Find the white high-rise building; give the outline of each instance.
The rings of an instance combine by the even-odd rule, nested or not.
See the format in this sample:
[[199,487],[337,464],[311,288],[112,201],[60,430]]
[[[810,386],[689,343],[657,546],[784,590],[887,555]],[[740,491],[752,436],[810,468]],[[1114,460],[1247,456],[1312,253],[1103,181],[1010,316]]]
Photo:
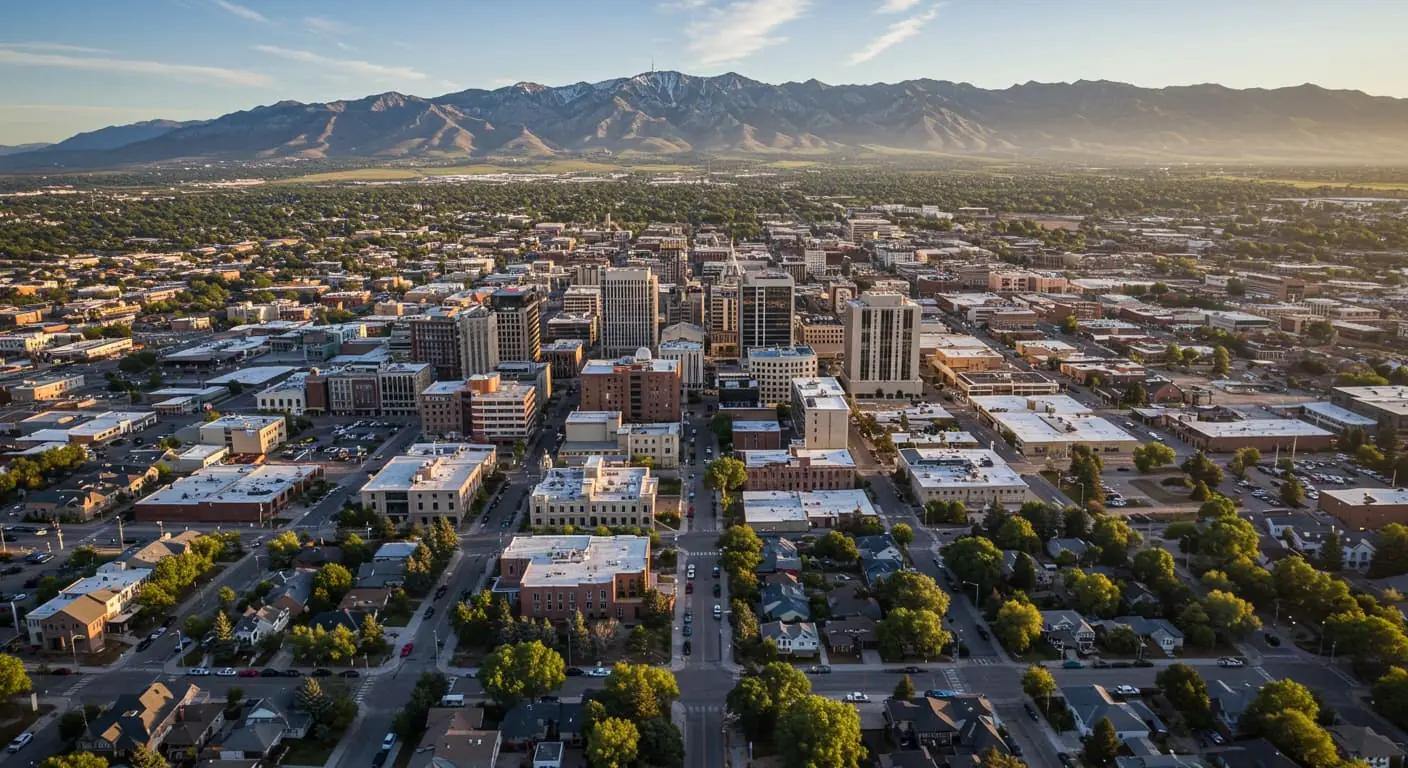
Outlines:
[[702,343],[685,340],[673,340],[660,343],[658,356],[663,359],[678,361],[682,387],[686,390],[702,389],[704,382],[703,366],[704,358],[704,348]]
[[462,376],[466,378],[471,375],[491,372],[498,367],[500,360],[497,315],[484,306],[478,306],[457,315],[459,341],[461,348]]
[[659,342],[658,322],[659,304],[659,284],[657,276],[647,268],[612,268],[603,270],[601,284],[602,324],[600,337],[604,354],[609,357],[631,355],[643,347],[655,352]]
[[866,291],[858,298],[847,302],[843,310],[842,318],[845,329],[843,380],[850,394],[857,398],[908,398],[922,396],[923,386],[920,376],[920,339],[922,319],[922,307],[901,294]]

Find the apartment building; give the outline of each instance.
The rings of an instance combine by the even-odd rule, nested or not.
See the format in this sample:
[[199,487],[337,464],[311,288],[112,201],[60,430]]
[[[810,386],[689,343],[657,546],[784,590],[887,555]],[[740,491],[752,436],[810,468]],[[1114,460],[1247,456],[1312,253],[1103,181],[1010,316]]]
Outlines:
[[845,344],[846,328],[838,317],[826,315],[801,315],[796,318],[796,337],[799,343],[813,349],[819,359],[835,359],[843,353]]
[[798,491],[813,490],[841,490],[854,488],[857,477],[854,458],[848,449],[812,449],[792,446],[784,450],[746,450],[738,452],[747,469],[747,480],[743,490],[753,491],[776,490]]
[[659,279],[647,268],[609,268],[603,271],[600,288],[602,301],[600,334],[602,350],[608,356],[631,355],[643,348],[655,351],[659,343],[658,317],[659,313]]
[[678,422],[681,416],[681,385],[679,361],[653,358],[646,353],[614,360],[589,360],[580,373],[581,387],[580,409],[595,411],[620,411],[627,422],[641,423]]
[[133,600],[153,571],[146,568],[129,568],[120,563],[109,563],[98,567],[96,575],[75,581],[63,589],[53,598],[24,615],[26,639],[30,646],[50,651],[94,653],[104,649],[109,625],[124,626],[136,612],[132,605]]
[[659,358],[677,362],[680,370],[681,385],[686,391],[702,389],[704,385],[704,345],[700,342],[684,340],[663,341],[659,347]]
[[616,619],[625,623],[641,620],[641,599],[655,584],[650,565],[650,541],[644,536],[596,536],[577,535],[573,536],[516,536],[500,556],[499,575],[493,586],[493,592],[514,598],[521,616],[545,617],[555,621],[567,621],[580,611],[584,617]]
[[501,360],[518,360],[539,361],[542,338],[540,296],[532,289],[515,287],[500,289],[491,295],[491,306],[497,317],[499,356]]
[[1281,275],[1271,275],[1248,273],[1240,276],[1246,295],[1254,297],[1262,297],[1284,302],[1300,300],[1312,295],[1306,282],[1302,279]]
[[199,443],[206,445],[225,446],[232,454],[262,456],[275,450],[288,439],[286,419],[282,416],[250,415],[237,415],[231,414],[203,424],[199,427]]
[[531,526],[574,526],[592,528],[599,526],[653,526],[658,481],[647,467],[634,467],[611,463],[599,456],[589,456],[581,467],[550,468],[531,492],[528,503]]
[[795,283],[791,275],[775,270],[757,272],[745,272],[738,290],[738,347],[740,355],[755,347],[793,347],[793,322]]
[[586,345],[581,339],[556,339],[543,344],[541,350],[543,360],[550,366],[552,378],[556,380],[575,379],[584,362]]
[[791,398],[792,380],[799,378],[815,378],[818,374],[818,360],[814,350],[805,346],[777,347],[753,348],[748,350],[746,360],[748,372],[758,382],[760,399],[763,405],[774,405],[780,403],[790,403]]
[[442,518],[458,526],[471,515],[473,503],[483,487],[484,480],[497,468],[497,451],[493,445],[462,443],[429,443],[412,445],[404,455],[394,457],[360,489],[361,503],[399,524],[414,523],[425,527]]
[[470,434],[469,390],[464,381],[443,381],[434,382],[421,393],[419,414],[424,435],[453,439],[463,438]]
[[810,379],[800,378],[792,381],[791,413],[795,430],[799,431],[805,447],[811,449],[844,449],[848,448],[850,410],[844,389],[834,377],[818,377]]
[[563,296],[563,313],[599,316],[603,313],[602,302],[602,288],[595,285],[573,285],[567,289]]
[[531,440],[538,427],[537,389],[533,385],[503,381],[500,374],[496,373],[477,374],[468,378],[465,384],[469,392],[470,434],[474,442],[511,443]]
[[597,456],[620,461],[648,459],[655,468],[675,468],[679,466],[681,428],[678,422],[651,424],[622,423],[622,414],[618,411],[588,411],[578,410],[568,415],[564,425],[564,439],[557,452],[558,457],[570,462],[581,457]]
[[462,347],[460,339],[460,323],[453,310],[447,311],[441,308],[436,308],[431,311],[407,320],[406,325],[409,330],[411,346],[411,360],[430,364],[434,380],[448,380],[463,377]]
[[922,324],[922,309],[919,304],[899,294],[867,291],[845,305],[843,320],[846,330],[844,350],[845,360],[842,377],[851,393],[858,398],[879,397],[913,398],[923,395],[923,384],[920,375],[920,336]]
[[498,321],[498,314],[483,306],[477,306],[461,312],[457,317],[460,351],[461,369],[457,377],[490,372],[498,366],[500,359]]

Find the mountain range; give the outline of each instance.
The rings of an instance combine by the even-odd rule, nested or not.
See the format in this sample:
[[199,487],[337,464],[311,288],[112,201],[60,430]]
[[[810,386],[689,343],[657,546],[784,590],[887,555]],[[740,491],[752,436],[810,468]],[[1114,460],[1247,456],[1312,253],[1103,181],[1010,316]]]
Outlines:
[[1275,89],[1232,89],[1212,84],[1151,89],[1113,82],[1027,83],[997,90],[932,79],[862,85],[829,85],[815,80],[768,85],[733,73],[706,78],[661,70],[632,77],[554,87],[525,82],[493,90],[472,89],[430,98],[388,92],[355,100],[320,103],[280,102],[203,121],[154,120],[79,134],[57,144],[0,152],[0,170],[79,169],[196,160],[250,161],[283,158],[438,162],[507,156],[542,157],[596,153],[630,157],[700,154],[846,156],[914,153],[1084,160],[1107,158],[1154,162],[1188,160],[1402,161],[1408,158],[1408,101],[1309,85]]

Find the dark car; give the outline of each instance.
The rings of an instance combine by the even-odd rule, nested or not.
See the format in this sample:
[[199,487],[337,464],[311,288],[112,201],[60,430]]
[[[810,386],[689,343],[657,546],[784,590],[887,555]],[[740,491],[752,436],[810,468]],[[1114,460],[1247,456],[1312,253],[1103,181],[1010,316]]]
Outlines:
[[18,565],[12,565],[4,569],[3,573],[6,575],[12,575],[21,573],[23,571],[23,567]]
[[379,750],[374,756],[372,762],[373,768],[380,768],[385,763],[388,752],[384,750]]
[[578,667],[570,667],[566,669],[565,675],[569,677],[578,677],[584,675],[584,670]]
[[560,703],[560,697],[553,695],[544,695],[539,697],[539,701],[545,703]]
[[990,639],[990,634],[986,628],[979,626],[976,631],[979,636],[984,640]]
[[1037,721],[1039,719],[1038,715],[1036,711],[1030,704],[1026,704],[1025,707],[1026,712],[1033,721]]
[[435,613],[435,608],[432,606],[428,607],[424,613],[424,618],[429,619],[433,617]]
[[448,585],[443,585],[437,589],[435,593],[435,599],[441,598],[447,593],[448,589]]
[[1147,659],[1139,659],[1134,662],[1134,666],[1144,668],[1153,667],[1155,666],[1153,662]]
[[1281,643],[1279,637],[1268,632],[1264,637],[1265,641],[1269,646],[1278,647]]
[[1072,758],[1070,754],[1063,752],[1057,754],[1058,759],[1063,766],[1072,766]]
[[260,677],[269,678],[283,676],[277,669],[267,668],[260,672]]
[[65,676],[74,674],[74,671],[65,667],[58,667],[50,670],[50,675]]
[[303,673],[299,670],[295,669],[289,669],[282,672],[282,675],[286,677],[301,677]]
[[153,641],[149,638],[144,638],[137,644],[136,649],[138,653],[144,651],[151,646]]
[[683,643],[683,655],[688,656],[692,654],[692,642],[687,640]]
[[349,669],[338,673],[338,677],[349,678],[355,678],[360,677],[360,672],[354,669]]
[[721,597],[721,584],[713,584],[713,597]]
[[177,617],[173,615],[167,617],[163,620],[162,625],[164,627],[169,628],[177,622]]
[[924,671],[921,667],[914,665],[903,667],[902,671],[903,673],[910,674],[922,673]]
[[316,668],[312,673],[312,677],[328,677],[334,674],[330,669],[322,668]]

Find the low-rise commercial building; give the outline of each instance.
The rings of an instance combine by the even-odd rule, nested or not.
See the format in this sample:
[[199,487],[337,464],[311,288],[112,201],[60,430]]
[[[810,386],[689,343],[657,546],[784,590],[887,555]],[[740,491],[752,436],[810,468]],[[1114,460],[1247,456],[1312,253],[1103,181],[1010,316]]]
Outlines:
[[1278,449],[1311,452],[1329,450],[1338,435],[1298,419],[1247,419],[1224,421],[1199,420],[1194,414],[1168,419],[1167,426],[1177,437],[1196,449],[1208,452],[1231,452],[1243,447],[1255,447],[1265,455]]
[[517,604],[521,616],[567,622],[579,610],[584,617],[633,622],[641,620],[641,599],[656,584],[650,565],[650,540],[643,536],[516,536],[500,556],[499,577],[494,581],[493,592],[508,597]]
[[498,466],[495,446],[464,443],[428,443],[410,446],[406,455],[394,457],[360,489],[361,502],[399,525],[409,522],[425,527],[440,519],[446,519],[457,527],[470,515],[473,503],[483,487],[484,481]]
[[854,488],[857,475],[854,458],[848,449],[810,449],[793,446],[786,450],[744,450],[739,452],[747,470],[747,481],[743,487],[747,491],[779,490],[842,490]]
[[796,491],[770,490],[766,491],[743,491],[741,495],[746,523],[760,534],[781,533],[805,533],[814,528],[834,528],[858,519],[877,519],[878,514],[864,490],[834,490]]
[[1378,425],[1392,428],[1401,433],[1408,432],[1408,386],[1363,386],[1361,387],[1337,387],[1331,390],[1330,403],[1355,413],[1374,419]]
[[80,389],[85,385],[85,378],[82,374],[49,376],[33,379],[26,379],[14,384],[7,385],[3,388],[12,402],[21,403],[55,400],[70,392]]
[[1084,445],[1097,454],[1128,454],[1143,443],[1103,418],[1095,415],[1085,406],[1065,395],[1027,397],[1009,396],[987,396],[970,398],[985,423],[993,426],[1022,454],[1038,458],[1065,458],[1073,446]]
[[1408,524],[1408,492],[1401,489],[1375,488],[1352,488],[1348,489],[1320,489],[1319,510],[1337,518],[1350,529],[1365,530],[1379,530],[1389,523]]
[[132,509],[138,521],[163,521],[168,525],[184,522],[256,523],[261,525],[269,522],[311,484],[324,475],[321,465],[265,465],[230,465],[212,466],[180,479],[137,502]]
[[733,420],[732,425],[732,443],[734,451],[755,450],[777,450],[782,447],[781,430],[780,423],[774,420]]
[[64,362],[84,362],[112,358],[124,354],[133,348],[133,340],[129,338],[115,338],[113,339],[103,339],[85,340],[47,349],[44,353],[47,359]]
[[1018,473],[993,451],[984,449],[913,449],[899,450],[899,460],[914,496],[922,505],[932,501],[962,501],[969,509],[977,509],[991,503],[1016,507],[1027,499],[1029,488]]
[[658,483],[649,468],[612,464],[597,456],[590,456],[581,467],[550,468],[529,495],[530,524],[534,526],[573,526],[593,528],[599,526],[653,526]]
[[110,625],[120,629],[135,613],[135,608],[128,616],[133,599],[153,571],[146,568],[127,568],[124,564],[110,563],[99,567],[96,575],[75,581],[60,591],[56,596],[24,615],[28,645],[48,651],[94,653],[104,649]]
[[579,411],[568,414],[564,426],[564,438],[557,455],[567,461],[592,456],[600,456],[609,460],[628,461],[648,459],[655,468],[678,468],[680,460],[680,444],[681,428],[678,422],[654,424],[623,424],[620,411]]
[[965,397],[996,395],[1014,395],[1021,396],[1053,394],[1059,390],[1058,384],[1034,371],[1019,371],[992,370],[959,374],[954,384]]
[[841,384],[833,377],[819,377],[810,379],[800,378],[792,381],[791,413],[795,429],[808,449],[843,449],[848,447],[850,409]]
[[279,412],[297,416],[305,415],[308,405],[306,391],[307,374],[295,374],[262,390],[256,394],[256,409],[263,412]]
[[287,421],[281,416],[245,415],[227,415],[201,425],[199,431],[199,441],[206,445],[226,446],[234,455],[266,455],[287,441]]

